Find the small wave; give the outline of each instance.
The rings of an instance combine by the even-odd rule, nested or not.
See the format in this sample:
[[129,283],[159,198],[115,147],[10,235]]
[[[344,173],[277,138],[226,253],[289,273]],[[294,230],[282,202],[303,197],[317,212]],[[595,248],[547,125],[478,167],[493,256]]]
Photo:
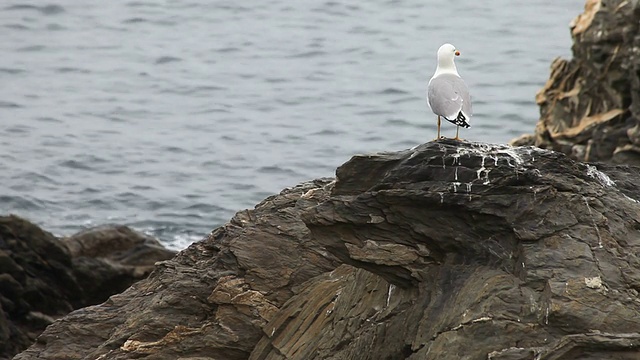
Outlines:
[[189,114],[197,115],[204,114],[217,114],[219,113],[226,114],[230,113],[230,111],[225,109],[217,108],[208,108],[210,109],[206,109],[195,111],[189,112]]
[[247,191],[254,190],[258,188],[255,185],[251,184],[244,184],[238,183],[235,183],[231,184],[231,186],[234,190]]
[[288,140],[294,141],[298,141],[305,140],[305,138],[301,136],[292,134],[289,134],[284,137],[284,138]]
[[46,25],[46,29],[52,31],[58,31],[67,30],[67,28],[59,24],[51,23],[53,24],[48,24]]
[[80,73],[87,74],[91,72],[89,70],[72,67],[57,67],[59,68],[55,68],[54,71],[64,74],[65,73]]
[[25,4],[19,4],[17,5],[12,5],[4,8],[6,10],[11,11],[34,10],[39,12],[45,15],[53,15],[65,12],[65,10],[62,6],[53,4],[46,5],[42,6],[38,6]]
[[159,65],[173,62],[177,62],[182,61],[182,59],[177,57],[167,56],[163,56],[161,57],[160,57],[155,60],[155,64]]
[[154,190],[155,188],[151,186],[147,185],[134,185],[130,187],[132,190],[141,191]]
[[59,166],[78,170],[85,170],[90,171],[94,170],[94,169],[83,162],[75,160],[66,160],[59,163]]
[[25,72],[27,70],[22,69],[12,68],[0,68],[0,73],[12,74],[12,75],[16,74],[20,74]]
[[39,11],[43,14],[48,15],[52,15],[59,14],[65,12],[65,10],[62,6],[53,4],[49,4],[39,8]]
[[185,154],[183,153],[188,153],[190,152],[186,149],[181,147],[175,146],[164,146],[160,148],[162,149],[160,150],[165,151],[171,153],[180,153]]
[[349,32],[347,33],[354,34],[360,34],[373,35],[377,35],[381,33],[379,30],[368,28],[364,26],[356,26],[347,31]]
[[30,30],[31,28],[25,25],[21,24],[6,24],[8,25],[4,25],[4,27],[14,30]]
[[289,106],[293,105],[297,105],[301,104],[300,100],[296,99],[288,99],[282,98],[280,99],[276,99],[276,103]]
[[[180,250],[186,248],[194,242],[203,239],[206,235],[206,231],[223,224],[225,220],[217,219],[208,220],[212,222],[211,226],[206,226],[201,223],[197,224],[183,223],[179,225],[171,221],[143,221],[126,224],[138,231],[150,236],[160,239],[165,246],[171,249]],[[207,229],[200,233],[196,231],[188,230],[195,228]]]
[[85,188],[76,193],[76,194],[85,195],[92,194],[96,194],[101,193],[101,190],[93,187],[85,187]]
[[380,94],[394,94],[392,95],[401,94],[409,94],[406,91],[394,88],[388,88],[381,91]]
[[17,175],[12,177],[12,180],[22,180],[22,182],[27,182],[32,184],[43,185],[45,184],[50,185],[59,185],[60,183],[52,178],[42,174],[31,171],[23,172]]
[[225,209],[219,206],[213,204],[205,203],[197,203],[186,207],[182,210],[193,211],[197,211],[203,213],[218,213],[221,211],[227,211],[227,209]]
[[177,234],[173,236],[173,241],[166,244],[169,249],[177,250],[181,250],[186,248],[193,243],[202,240],[205,236],[205,234],[183,233],[181,234]]
[[239,140],[238,141],[237,137],[230,135],[221,135],[220,138],[220,140],[228,141],[233,142],[238,142]]
[[151,2],[133,1],[126,3],[126,6],[131,7],[158,7],[161,5]]
[[122,21],[122,23],[129,24],[142,23],[147,22],[149,21],[144,18],[138,17],[132,17],[134,18],[129,18]]
[[214,91],[227,90],[227,87],[216,86],[212,85],[200,85],[193,88],[194,93],[195,92],[206,91]]
[[310,134],[312,136],[332,136],[344,134],[344,132],[342,131],[331,129],[323,129],[323,130],[315,132]]
[[93,209],[107,210],[112,209],[112,205],[113,205],[111,202],[101,198],[95,198],[91,199],[85,200],[86,204],[90,205],[90,209],[95,210]]
[[415,124],[403,119],[388,119],[385,123],[385,125],[396,126],[415,126]]
[[0,195],[0,203],[5,212],[14,213],[25,210],[36,210],[44,208],[42,202],[35,199],[29,199],[24,197],[18,196],[14,196]]
[[265,82],[270,83],[284,83],[289,82],[289,80],[285,78],[267,78],[266,77]]
[[300,176],[300,174],[299,174],[293,170],[281,167],[276,165],[271,165],[273,166],[263,166],[257,169],[258,173],[273,174],[283,174],[296,176]]
[[31,46],[22,47],[17,49],[16,50],[16,51],[21,52],[35,52],[42,51],[46,49],[46,46],[42,45],[33,45]]
[[359,112],[358,112],[355,114],[363,116],[378,115],[388,115],[393,113],[392,111],[384,110],[367,110]]
[[5,101],[0,100],[0,108],[22,108],[23,106],[17,103]]
[[31,132],[34,128],[30,126],[24,125],[14,125],[16,126],[9,127],[5,130],[7,133],[18,134],[27,134]]
[[388,140],[380,136],[374,135],[371,136],[367,136],[360,138],[361,141],[368,142],[375,142],[384,140]]
[[242,49],[235,47],[225,47],[218,49],[214,50],[215,52],[222,53],[233,53],[238,52]]
[[398,99],[390,101],[388,102],[391,104],[399,104],[408,102],[421,101],[419,102],[425,101],[421,98],[420,98],[412,96],[410,97],[405,97]]
[[316,51],[310,51],[286,56],[286,58],[309,58],[316,57],[324,55],[326,55],[326,52],[322,51],[314,50]]
[[524,120],[521,114],[515,113],[507,113],[499,116],[499,119],[503,120],[516,121],[520,121]]

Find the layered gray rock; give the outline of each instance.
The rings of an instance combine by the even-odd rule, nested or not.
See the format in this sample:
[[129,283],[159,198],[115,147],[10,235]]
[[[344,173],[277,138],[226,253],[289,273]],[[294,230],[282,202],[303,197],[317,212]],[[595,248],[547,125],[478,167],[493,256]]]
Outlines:
[[146,279],[100,305],[78,310],[49,326],[34,345],[15,359],[124,359],[144,357],[161,359],[556,359],[635,358],[640,350],[640,211],[637,167],[603,167],[575,162],[561,153],[533,148],[438,141],[400,152],[356,156],[338,169],[335,182],[326,179],[305,183],[269,198],[250,210],[239,212],[228,224],[213,231],[208,238],[189,247],[175,258],[164,262]]
[[533,135],[526,135],[514,141],[513,145],[531,145],[563,152],[578,160],[633,164],[640,165],[640,51],[640,23],[640,5],[639,1],[613,0],[586,0],[585,12],[571,23],[571,34],[573,39],[572,60],[556,59],[551,66],[551,77],[535,97],[540,107],[541,117]]

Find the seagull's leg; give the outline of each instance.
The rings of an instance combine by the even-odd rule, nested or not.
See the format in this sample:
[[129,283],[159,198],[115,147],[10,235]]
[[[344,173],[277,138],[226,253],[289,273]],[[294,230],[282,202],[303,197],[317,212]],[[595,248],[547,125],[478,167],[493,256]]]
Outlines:
[[439,115],[438,114],[437,121],[437,138],[434,140],[438,140],[440,139],[440,135],[441,119]]
[[456,137],[454,139],[456,140],[460,140],[459,135],[459,126],[457,126]]

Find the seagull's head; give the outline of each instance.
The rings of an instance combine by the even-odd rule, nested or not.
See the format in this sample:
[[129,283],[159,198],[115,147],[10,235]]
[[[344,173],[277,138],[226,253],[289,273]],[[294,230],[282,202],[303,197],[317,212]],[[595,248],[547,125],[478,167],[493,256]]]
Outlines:
[[460,55],[460,51],[455,48],[452,44],[446,43],[439,48],[437,54],[439,64],[440,63],[453,63],[454,59],[454,56],[458,56]]

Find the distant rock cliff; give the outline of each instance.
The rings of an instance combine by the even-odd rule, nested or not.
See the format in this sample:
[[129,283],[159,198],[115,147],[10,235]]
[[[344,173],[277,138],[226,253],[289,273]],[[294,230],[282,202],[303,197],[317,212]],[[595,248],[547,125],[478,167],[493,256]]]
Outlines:
[[640,165],[640,21],[640,2],[623,0],[587,0],[584,13],[577,17],[571,25],[573,60],[556,59],[552,64],[550,79],[537,95],[541,116],[534,135],[527,135],[513,141],[514,145],[531,145],[563,152],[578,160],[585,161],[602,161]]
[[318,180],[290,188],[258,204],[255,209],[239,212],[231,221],[170,260],[162,262],[150,276],[102,304],[78,310],[49,326],[29,350],[15,359],[125,359],[146,357],[156,359],[514,359],[548,359],[635,358],[640,350],[640,189],[636,180],[640,174],[637,168],[608,166],[602,169],[572,161],[560,153],[528,147],[512,147],[442,141],[399,152],[356,156],[337,170],[337,180]]

